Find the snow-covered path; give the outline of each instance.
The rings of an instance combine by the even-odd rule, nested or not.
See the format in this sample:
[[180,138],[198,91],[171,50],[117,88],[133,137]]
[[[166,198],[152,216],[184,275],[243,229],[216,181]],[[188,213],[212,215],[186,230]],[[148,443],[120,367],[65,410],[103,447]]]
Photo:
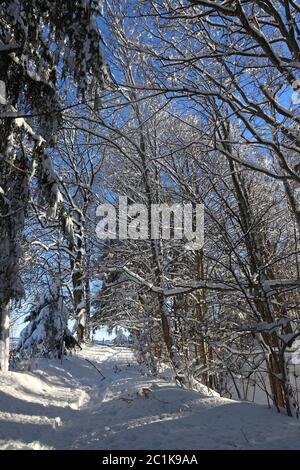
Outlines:
[[[33,372],[13,372],[0,377],[0,449],[165,449],[300,449],[300,422],[262,406],[224,399],[204,391],[200,393],[180,389],[162,378],[154,380],[141,376],[129,349],[98,345],[91,345],[83,350],[79,356],[68,357],[62,366],[58,361],[52,361]],[[149,398],[139,396],[137,392],[142,387],[151,388]],[[84,358],[90,359],[106,377],[103,381],[101,376]]]

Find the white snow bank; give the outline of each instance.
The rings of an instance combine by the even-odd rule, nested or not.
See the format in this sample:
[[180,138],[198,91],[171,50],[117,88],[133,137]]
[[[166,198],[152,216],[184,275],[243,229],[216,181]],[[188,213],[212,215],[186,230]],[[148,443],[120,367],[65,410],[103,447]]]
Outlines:
[[[300,437],[299,422],[264,406],[221,398],[205,388],[199,393],[182,389],[164,379],[149,379],[141,375],[129,349],[100,345],[92,345],[84,349],[79,356],[68,357],[62,365],[57,361],[43,361],[36,372],[11,372],[5,376],[0,376],[0,449],[165,449],[300,449]],[[105,376],[105,381],[93,366],[85,361],[85,357],[92,361]]]

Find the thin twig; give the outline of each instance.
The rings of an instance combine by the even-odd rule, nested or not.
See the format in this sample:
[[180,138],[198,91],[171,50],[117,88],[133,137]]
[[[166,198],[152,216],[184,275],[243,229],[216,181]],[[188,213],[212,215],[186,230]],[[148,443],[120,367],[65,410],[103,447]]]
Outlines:
[[106,378],[102,373],[90,360],[86,359],[85,360],[93,366],[99,373],[102,377],[102,380],[106,379]]

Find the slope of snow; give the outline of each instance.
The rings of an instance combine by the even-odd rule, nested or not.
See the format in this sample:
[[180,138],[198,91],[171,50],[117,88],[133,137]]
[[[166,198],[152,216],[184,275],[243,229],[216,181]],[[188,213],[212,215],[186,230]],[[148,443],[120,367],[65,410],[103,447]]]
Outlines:
[[[59,361],[42,362],[35,372],[12,372],[0,378],[0,449],[103,449],[107,450],[122,449],[165,449],[300,449],[300,435],[299,422],[264,406],[221,398],[204,387],[201,393],[181,389],[163,378],[151,379],[141,376],[130,350],[126,348],[95,344],[85,348],[78,356],[67,357],[61,365]],[[85,358],[91,360],[105,376],[105,380]],[[140,391],[142,387],[150,389],[148,399]]]

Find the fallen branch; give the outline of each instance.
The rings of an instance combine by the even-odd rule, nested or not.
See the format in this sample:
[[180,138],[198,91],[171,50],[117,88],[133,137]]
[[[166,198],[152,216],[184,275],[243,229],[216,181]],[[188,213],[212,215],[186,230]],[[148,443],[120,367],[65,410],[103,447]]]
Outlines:
[[98,372],[102,377],[102,380],[106,379],[106,378],[102,373],[95,365],[96,364],[93,364],[90,360],[86,359],[85,360],[93,366]]

